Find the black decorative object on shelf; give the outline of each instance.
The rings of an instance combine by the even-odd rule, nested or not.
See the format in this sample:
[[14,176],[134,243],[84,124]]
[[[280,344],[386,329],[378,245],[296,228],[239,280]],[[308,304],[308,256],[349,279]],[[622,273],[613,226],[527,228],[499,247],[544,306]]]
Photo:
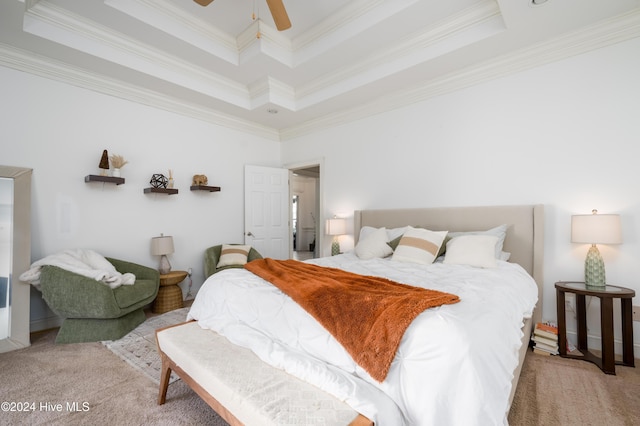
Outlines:
[[167,177],[162,174],[153,174],[150,183],[153,188],[159,188],[166,189],[167,187],[168,181]]

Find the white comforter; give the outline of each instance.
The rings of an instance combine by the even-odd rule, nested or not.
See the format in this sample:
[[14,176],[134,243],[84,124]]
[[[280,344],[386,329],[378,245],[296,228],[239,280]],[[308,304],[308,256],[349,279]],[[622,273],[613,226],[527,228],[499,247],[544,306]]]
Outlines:
[[523,318],[530,316],[537,300],[537,287],[532,278],[518,265],[500,261],[496,269],[484,269],[435,263],[428,266],[404,263],[385,259],[359,260],[353,253],[309,261],[318,265],[336,267],[360,274],[383,276],[399,282],[452,293],[461,297],[459,303],[426,310],[414,320],[406,332],[387,377],[381,384],[373,380],[315,320],[287,296],[271,284],[243,269],[226,270],[213,275],[201,286],[187,319],[195,319],[201,327],[217,331],[234,343],[251,349],[264,361],[316,385],[341,399],[379,425],[492,425],[505,424],[513,372],[518,362],[518,350],[521,344]]

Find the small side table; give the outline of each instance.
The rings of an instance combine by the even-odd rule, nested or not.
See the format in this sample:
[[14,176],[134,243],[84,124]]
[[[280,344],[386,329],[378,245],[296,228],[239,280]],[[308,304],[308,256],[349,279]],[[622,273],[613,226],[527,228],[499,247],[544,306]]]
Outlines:
[[184,307],[182,289],[177,285],[180,283],[187,277],[188,273],[185,271],[170,271],[169,273],[160,275],[160,285],[157,296],[152,305],[152,312],[157,313],[163,313]]
[[[635,290],[611,285],[601,288],[587,287],[584,282],[557,282],[555,285],[557,297],[558,337],[559,353],[561,357],[581,359],[595,363],[604,373],[615,375],[615,364],[634,367],[632,305],[632,299],[635,295]],[[585,296],[593,296],[600,298],[601,338],[601,348],[602,356],[598,357],[588,350]],[[566,348],[566,331],[565,296],[566,292],[575,294],[576,302],[576,310],[578,343],[577,348],[583,355],[568,354]],[[615,360],[614,345],[613,299],[620,299],[622,323],[622,345],[623,353],[621,362]]]

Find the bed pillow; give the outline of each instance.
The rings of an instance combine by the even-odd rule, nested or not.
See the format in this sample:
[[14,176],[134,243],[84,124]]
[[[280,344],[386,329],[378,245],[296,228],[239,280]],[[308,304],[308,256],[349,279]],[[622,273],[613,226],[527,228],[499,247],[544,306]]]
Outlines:
[[392,259],[397,261],[424,264],[430,264],[434,261],[447,234],[447,231],[431,231],[426,229],[409,227],[403,235],[394,252]]
[[383,227],[374,230],[367,234],[366,237],[358,242],[355,248],[355,252],[358,257],[363,260],[375,258],[383,258],[389,255],[393,252],[392,248],[387,243],[387,230]]
[[[387,233],[387,240],[390,241],[402,236],[409,226],[403,226],[405,227],[391,228],[385,228]],[[364,239],[368,237],[372,233],[381,228],[377,228],[369,226],[363,226],[360,231],[359,237],[359,241]]]
[[408,230],[409,226],[405,226],[403,227],[393,228],[387,229],[388,241],[391,241],[400,237]]
[[239,265],[245,265],[247,262],[248,254],[251,249],[251,245],[228,245],[224,244],[226,245],[222,245],[221,251],[218,263],[216,267],[218,268],[226,266]]
[[450,232],[447,237],[449,239],[465,235],[492,235],[498,237],[498,241],[495,247],[495,259],[501,259],[505,256],[502,253],[504,242],[506,236],[508,225],[504,224],[485,231],[452,232]]
[[363,226],[360,230],[358,241],[364,240],[365,239],[374,232],[380,228],[376,228],[369,226]]
[[446,250],[443,264],[467,265],[484,268],[495,268],[497,265],[495,252],[495,248],[499,241],[499,237],[494,235],[473,235],[464,235],[453,238],[446,244]]
[[392,249],[394,251],[395,251],[402,237],[402,235],[399,236],[391,240],[387,243]]

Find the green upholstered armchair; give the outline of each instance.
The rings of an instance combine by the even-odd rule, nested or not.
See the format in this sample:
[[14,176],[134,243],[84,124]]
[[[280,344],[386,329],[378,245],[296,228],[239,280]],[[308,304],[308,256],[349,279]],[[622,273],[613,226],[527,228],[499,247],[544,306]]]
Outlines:
[[[215,273],[225,269],[232,268],[242,268],[244,265],[234,265],[224,266],[220,268],[217,268],[221,252],[222,245],[216,245],[209,248],[205,250],[204,259],[204,267],[205,279]],[[257,259],[263,259],[259,252],[252,247],[249,252],[247,258],[247,262]]]
[[143,308],[155,299],[159,286],[159,271],[148,267],[112,258],[105,258],[121,273],[133,273],[137,279],[133,285],[123,285],[114,289],[98,281],[55,266],[48,265],[41,268],[40,282],[43,298],[52,310],[64,319],[56,339],[56,343],[65,343],[88,342],[119,339],[143,322],[146,318]]

